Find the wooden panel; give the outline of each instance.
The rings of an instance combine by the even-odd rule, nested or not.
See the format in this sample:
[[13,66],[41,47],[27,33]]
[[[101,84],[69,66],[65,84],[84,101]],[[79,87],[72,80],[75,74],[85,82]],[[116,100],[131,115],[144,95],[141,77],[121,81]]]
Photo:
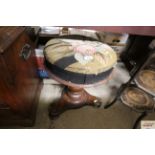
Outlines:
[[[39,97],[41,85],[40,84],[40,80],[37,76],[36,68],[37,70],[34,52],[34,48],[35,48],[33,43],[25,32],[19,34],[16,38],[15,37],[12,44],[11,42],[11,46],[7,47],[7,50],[0,54],[0,89],[0,125],[15,125],[16,123],[19,125],[31,125],[34,121],[36,108]],[[23,48],[25,44],[29,44],[31,47],[31,53],[27,59],[24,59],[21,55],[21,51]]]
[[[94,30],[99,31],[107,32],[122,33],[135,34],[140,35],[155,36],[155,26],[73,26],[75,28],[86,29]],[[72,27],[72,26],[68,26],[68,27]]]
[[[12,83],[13,84],[9,85],[9,88],[14,95],[12,96],[16,96],[18,98],[16,102],[17,106],[12,103],[11,104],[10,106],[16,110],[21,110],[25,112],[26,110],[30,108],[34,95],[35,97],[36,89],[36,82],[38,81],[36,73],[36,67],[34,63],[35,61],[34,52],[34,48],[31,42],[27,36],[26,34],[22,34],[13,46],[10,46],[10,47],[8,51],[4,53],[3,57],[4,59],[9,72],[12,77]],[[29,44],[32,48],[32,52],[28,60],[24,60],[20,55],[20,53],[22,49],[25,44]]]
[[3,53],[15,40],[24,30],[24,27],[12,27],[6,26],[8,27],[0,27],[0,53]]

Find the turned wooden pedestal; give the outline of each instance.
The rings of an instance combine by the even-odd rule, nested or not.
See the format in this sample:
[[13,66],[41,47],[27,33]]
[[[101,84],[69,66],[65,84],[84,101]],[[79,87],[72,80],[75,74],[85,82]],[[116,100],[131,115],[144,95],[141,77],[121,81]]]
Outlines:
[[50,117],[53,118],[60,115],[62,113],[66,110],[68,109],[72,109],[79,108],[83,106],[88,105],[98,107],[100,107],[101,103],[100,99],[97,99],[96,97],[89,94],[82,88],[78,87],[72,87],[68,86],[68,87],[66,86],[63,91],[60,99],[58,102],[51,104],[50,109]]
[[106,82],[111,78],[112,74],[112,73],[105,79],[97,83],[93,84],[86,85],[80,84],[70,83],[72,82],[66,81],[64,80],[54,74],[47,68],[46,69],[48,72],[49,76],[57,81],[62,84],[66,86],[65,87],[62,92],[61,97],[57,102],[51,104],[49,108],[49,115],[51,119],[57,118],[60,114],[69,109],[73,109],[80,108],[87,105],[89,106],[100,107],[101,103],[101,99],[98,98],[87,93],[84,89],[86,87],[91,87],[97,85],[102,84]]

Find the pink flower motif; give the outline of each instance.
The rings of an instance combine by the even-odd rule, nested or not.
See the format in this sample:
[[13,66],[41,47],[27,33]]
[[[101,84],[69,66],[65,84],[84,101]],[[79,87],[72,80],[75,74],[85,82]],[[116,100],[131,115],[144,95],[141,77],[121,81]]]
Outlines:
[[82,44],[84,45],[79,45],[73,46],[74,51],[78,53],[81,53],[83,55],[93,55],[95,52],[95,48],[87,44]]

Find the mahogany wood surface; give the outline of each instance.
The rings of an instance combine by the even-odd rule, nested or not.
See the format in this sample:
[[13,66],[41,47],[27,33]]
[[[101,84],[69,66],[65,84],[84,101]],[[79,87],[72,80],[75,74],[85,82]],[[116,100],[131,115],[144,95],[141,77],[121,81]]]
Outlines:
[[155,36],[155,26],[68,26],[66,27],[70,27],[82,29],[86,29],[99,31],[106,32],[122,33],[125,33],[139,35],[154,36]]
[[50,118],[53,119],[59,116],[60,114],[69,109],[73,109],[80,108],[87,105],[92,106],[98,107],[102,104],[101,103],[100,99],[97,99],[96,97],[89,94],[82,88],[78,87],[73,87],[67,86],[69,87],[65,87],[63,91],[60,100],[56,102],[51,104],[49,111]]
[[[35,117],[36,106],[38,101],[40,89],[41,88],[40,81],[37,76],[36,67],[37,69],[34,52],[34,48],[35,48],[33,43],[27,34],[24,30],[23,27],[0,27],[0,45],[1,49],[0,60],[0,125],[32,125],[34,121]],[[31,47],[31,53],[27,60],[23,59],[23,57],[21,57],[21,51],[23,47],[25,44],[29,44]],[[6,37],[6,33],[12,35]],[[9,38],[7,39],[3,39],[5,38]]]
[[25,28],[23,27],[6,26],[1,27],[0,25],[0,53],[2,53],[9,48],[9,47],[16,39],[23,31],[24,33]]

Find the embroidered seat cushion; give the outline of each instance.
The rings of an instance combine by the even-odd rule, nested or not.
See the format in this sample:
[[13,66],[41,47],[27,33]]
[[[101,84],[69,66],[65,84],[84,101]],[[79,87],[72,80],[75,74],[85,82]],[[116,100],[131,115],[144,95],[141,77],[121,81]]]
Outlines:
[[46,62],[46,65],[50,68],[52,72],[61,78],[68,81],[78,84],[90,84],[98,82],[105,79],[112,71],[113,67],[116,63],[117,61],[117,57],[115,52],[111,47],[107,45],[97,41],[80,40],[68,39],[64,39],[58,38],[56,39],[52,39],[47,42],[44,49],[44,53]]

